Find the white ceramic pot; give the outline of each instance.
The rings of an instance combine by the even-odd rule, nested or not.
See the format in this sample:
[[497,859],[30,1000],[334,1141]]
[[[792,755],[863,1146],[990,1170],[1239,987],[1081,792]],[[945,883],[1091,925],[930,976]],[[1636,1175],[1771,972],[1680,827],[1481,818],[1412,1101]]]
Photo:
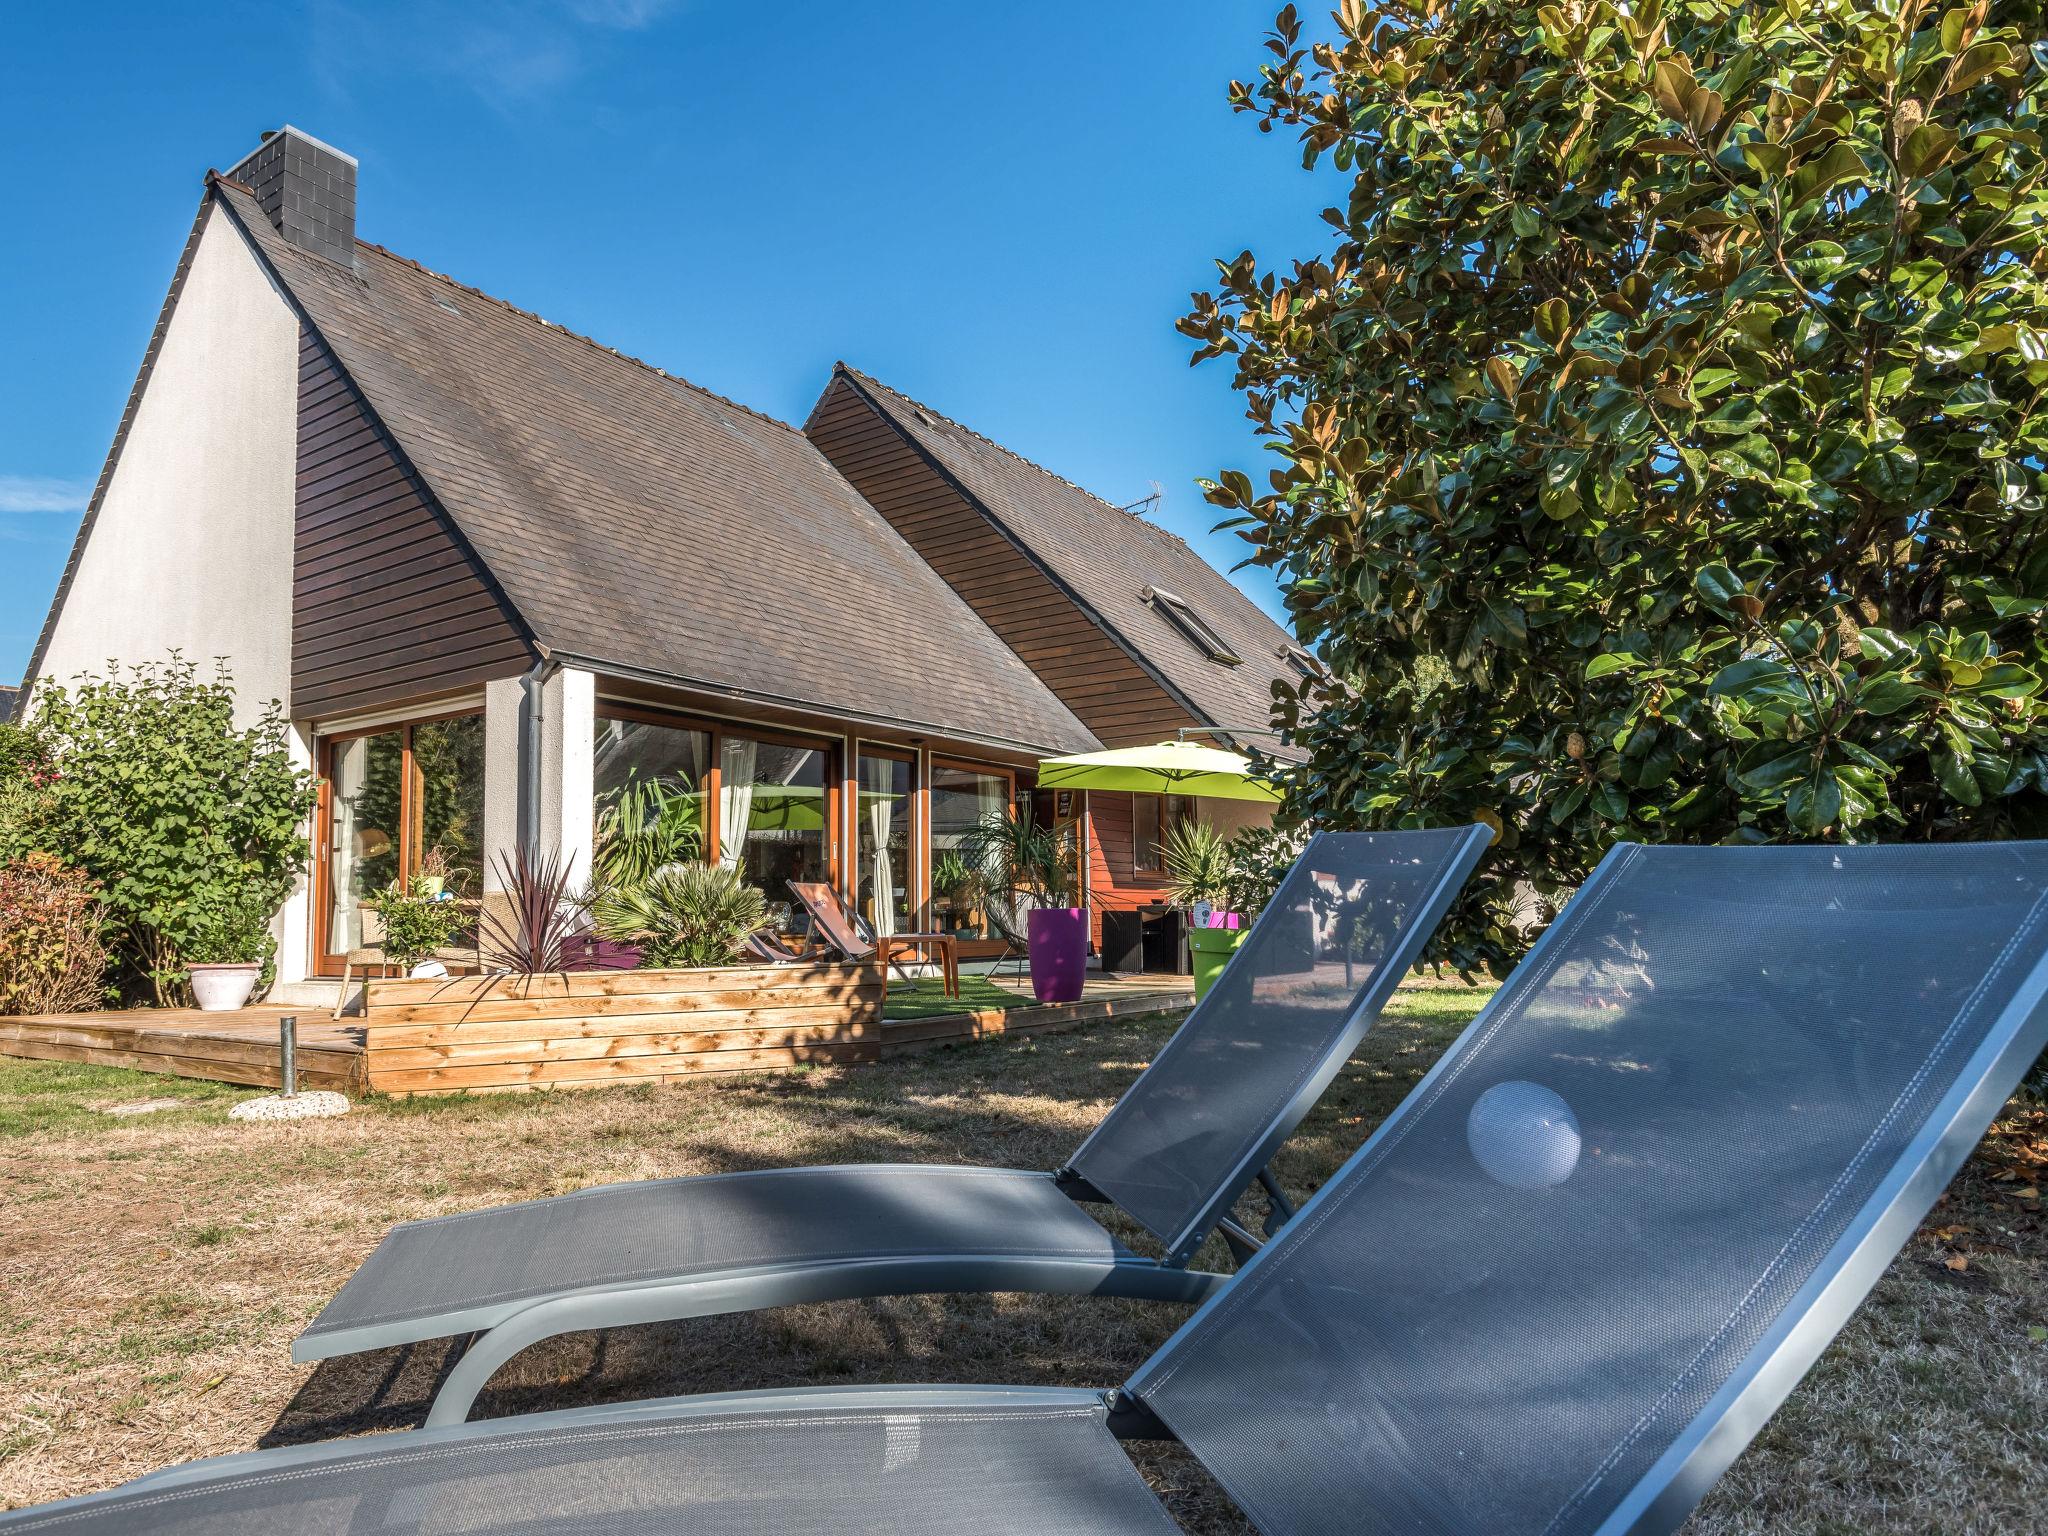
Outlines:
[[188,966],[188,974],[196,1004],[201,1011],[235,1011],[245,1006],[260,976],[261,966],[253,963],[227,963],[223,964],[193,964]]

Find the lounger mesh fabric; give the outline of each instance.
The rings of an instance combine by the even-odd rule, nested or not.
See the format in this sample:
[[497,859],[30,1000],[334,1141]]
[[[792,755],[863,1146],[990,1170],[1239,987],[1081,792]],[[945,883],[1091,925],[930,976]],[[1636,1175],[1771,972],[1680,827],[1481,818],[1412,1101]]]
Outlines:
[[905,1254],[1012,1254],[1109,1259],[1126,1251],[1043,1174],[940,1166],[857,1165],[770,1171],[595,1187],[573,1194],[395,1227],[307,1331],[306,1344],[365,1326],[393,1328],[391,1342],[487,1327],[528,1299],[589,1288],[789,1262],[819,1263]]
[[693,1536],[788,1536],[805,1532],[921,1536],[1017,1532],[1048,1536],[1101,1536],[1178,1530],[1102,1424],[1100,1410],[933,1408],[629,1419],[525,1431],[497,1426],[449,1440],[411,1433],[356,1441],[330,1460],[281,1466],[273,1455],[237,1459],[199,1482],[168,1486],[145,1481],[100,1501],[0,1516],[0,1531],[60,1536],[325,1536],[344,1531],[393,1536],[511,1536]]
[[1444,1065],[1255,1262],[1131,1382],[1271,1536],[1311,1533],[1579,1533],[1594,1530],[1730,1378],[1902,1156],[2041,957],[2048,858],[2041,843],[1928,848],[1618,850]]
[[1291,1098],[1319,1071],[1334,1068],[1333,1050],[1372,1020],[1360,1010],[1373,988],[1389,989],[1420,956],[1419,944],[1436,922],[1424,913],[1430,894],[1452,877],[1474,845],[1471,827],[1440,830],[1319,836],[1311,843],[1211,993],[1073,1158],[1071,1166],[1163,1242],[1175,1243],[1202,1214],[1217,1192],[1249,1181],[1232,1175],[1260,1145]]

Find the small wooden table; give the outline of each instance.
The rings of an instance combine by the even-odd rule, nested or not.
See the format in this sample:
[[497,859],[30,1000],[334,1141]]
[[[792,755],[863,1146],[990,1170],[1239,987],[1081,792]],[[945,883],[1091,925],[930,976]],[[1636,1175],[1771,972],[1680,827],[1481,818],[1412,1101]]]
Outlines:
[[957,940],[950,933],[897,933],[876,938],[877,952],[886,966],[900,950],[930,950],[936,952],[940,968],[944,996],[956,998],[960,995]]

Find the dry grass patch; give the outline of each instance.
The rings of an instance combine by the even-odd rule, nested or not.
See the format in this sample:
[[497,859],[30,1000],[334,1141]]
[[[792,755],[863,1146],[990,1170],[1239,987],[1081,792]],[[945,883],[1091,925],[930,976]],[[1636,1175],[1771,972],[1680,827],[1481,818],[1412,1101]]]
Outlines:
[[[954,1161],[1050,1169],[1064,1159],[1172,1030],[1172,1021],[1139,1021],[1056,1036],[1001,1040],[864,1067],[807,1069],[651,1088],[366,1103],[342,1120],[240,1126],[223,1117],[241,1091],[122,1072],[0,1060],[0,1144],[9,1190],[0,1214],[0,1504],[24,1504],[91,1490],[191,1457],[418,1424],[448,1357],[442,1344],[293,1367],[288,1345],[393,1222],[620,1180],[823,1161]],[[2031,1189],[2048,1170],[2048,1117],[2009,1118],[1805,1385],[1687,1528],[1693,1534],[2036,1531],[2048,1502],[2048,1243]],[[1131,1302],[996,1296],[844,1303],[558,1339],[518,1357],[479,1402],[484,1415],[681,1392],[885,1380],[1113,1385],[1137,1366],[1184,1316],[1184,1309]],[[1306,1192],[1353,1150],[1453,1038],[1484,993],[1429,984],[1409,986],[1279,1162],[1288,1187]],[[1244,1529],[1197,1465],[1169,1448],[1137,1447],[1140,1462],[1190,1531]],[[123,1120],[102,1112],[114,1103],[170,1094],[182,1107]]]

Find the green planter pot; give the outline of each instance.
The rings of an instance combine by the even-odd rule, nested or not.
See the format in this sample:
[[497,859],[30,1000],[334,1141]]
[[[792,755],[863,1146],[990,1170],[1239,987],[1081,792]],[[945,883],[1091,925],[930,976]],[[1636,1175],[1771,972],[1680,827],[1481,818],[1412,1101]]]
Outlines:
[[1250,931],[1246,928],[1189,928],[1186,935],[1191,953],[1195,1000],[1199,1001],[1206,995],[1227,964],[1231,955]]

